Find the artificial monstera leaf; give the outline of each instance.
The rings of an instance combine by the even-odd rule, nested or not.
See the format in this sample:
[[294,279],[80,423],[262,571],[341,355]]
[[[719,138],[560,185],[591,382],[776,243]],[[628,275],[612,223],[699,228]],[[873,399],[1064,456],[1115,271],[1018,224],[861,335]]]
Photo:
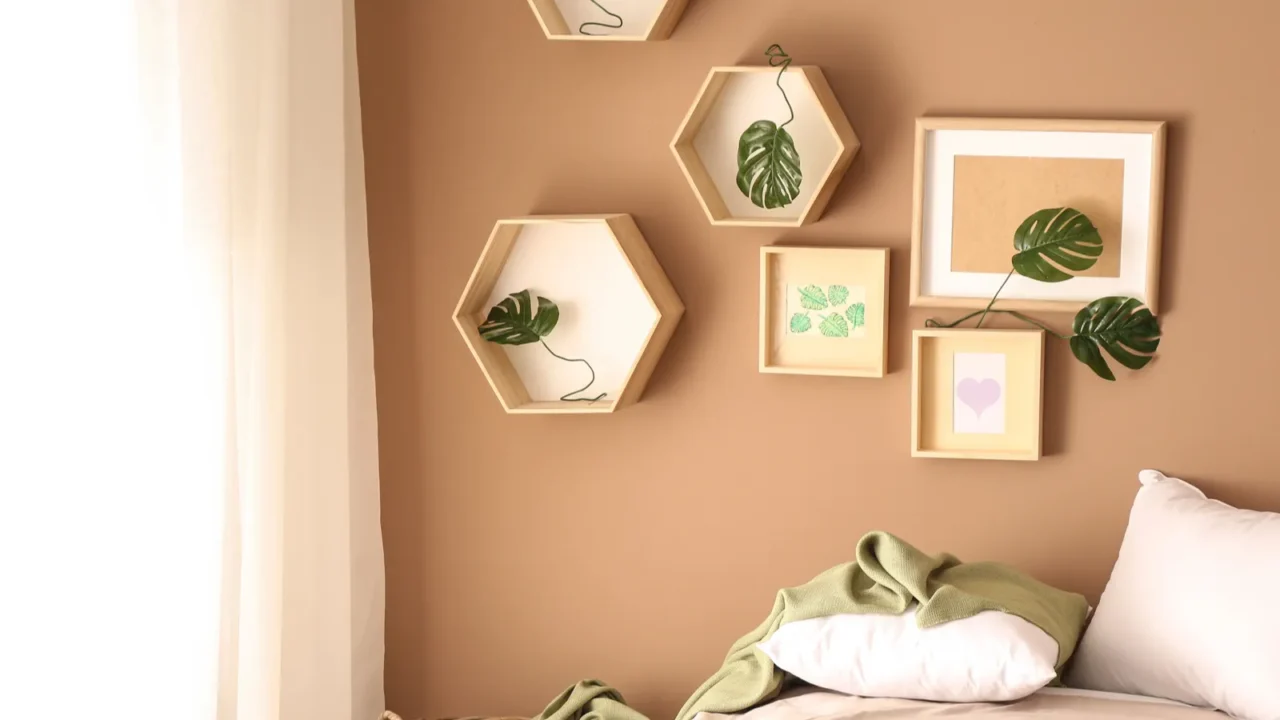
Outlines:
[[843,305],[849,299],[849,291],[847,287],[843,285],[830,285],[827,292],[831,306],[836,306]]
[[801,334],[809,331],[812,326],[812,322],[807,313],[794,313],[790,320],[789,326],[792,333]]
[[742,135],[739,143],[737,184],[741,192],[757,207],[771,209],[786,207],[794,201],[799,194],[802,178],[799,155],[792,137],[785,129],[768,120],[761,120],[752,124]]
[[846,315],[851,326],[854,331],[865,324],[865,303],[855,303],[846,310]]
[[1038,211],[1026,219],[1017,230],[1014,237],[1015,253],[1012,258],[1013,269],[1024,277],[1044,282],[1062,282],[1072,278],[1073,274],[1091,269],[1103,252],[1103,241],[1097,229],[1089,218],[1079,211],[1071,208],[1057,208]]
[[492,308],[486,321],[478,327],[481,339],[501,345],[522,345],[537,342],[550,334],[559,321],[559,308],[554,302],[538,295],[535,314],[530,290],[524,290],[510,295]]
[[809,310],[821,310],[828,308],[828,300],[822,288],[812,284],[799,289],[801,306]]
[[821,334],[827,337],[849,337],[849,326],[844,316],[838,313],[834,312],[823,318],[819,326],[819,330]]
[[1090,367],[1098,376],[1113,382],[1116,378],[1102,355],[1102,349],[1127,368],[1137,370],[1147,366],[1159,345],[1161,333],[1156,317],[1138,299],[1112,296],[1094,301],[1076,315],[1073,325],[1073,335],[1068,342],[1076,358]]

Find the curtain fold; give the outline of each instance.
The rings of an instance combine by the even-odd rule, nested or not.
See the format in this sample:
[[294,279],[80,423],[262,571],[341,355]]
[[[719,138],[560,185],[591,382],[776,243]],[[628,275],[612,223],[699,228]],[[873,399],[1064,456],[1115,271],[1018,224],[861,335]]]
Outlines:
[[[234,494],[227,515],[225,586],[239,592],[223,594],[219,720],[377,718],[383,709],[382,680],[384,582],[379,518],[371,306],[353,1],[345,0],[242,0],[228,4],[220,59],[227,63],[227,99],[220,109],[229,113],[226,137],[230,165],[226,202],[213,210],[229,211],[229,319],[234,384],[228,398],[233,426]],[[183,29],[195,35],[208,31],[204,22]]]

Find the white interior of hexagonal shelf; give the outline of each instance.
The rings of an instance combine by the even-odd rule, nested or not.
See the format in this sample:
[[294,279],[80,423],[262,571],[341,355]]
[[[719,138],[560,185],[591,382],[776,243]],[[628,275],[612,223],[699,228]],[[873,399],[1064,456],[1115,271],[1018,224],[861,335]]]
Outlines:
[[[658,318],[659,314],[604,223],[563,222],[526,225],[519,232],[487,304],[490,308],[512,293],[527,289],[557,302],[561,313],[559,323],[545,341],[561,357],[587,359],[596,373],[596,382],[582,397],[608,393],[601,403],[616,399]],[[584,364],[556,359],[539,343],[503,348],[533,401],[554,401],[587,383],[591,374]]]
[[[638,39],[646,36],[652,28],[666,0],[600,0],[602,5],[623,18],[623,27],[617,29],[595,26],[586,28],[588,35],[624,37]],[[618,22],[589,0],[550,0],[551,5],[560,15],[569,35],[581,35],[582,24],[591,22],[613,25]],[[546,16],[551,15],[547,8],[547,0],[542,0],[539,4],[544,8],[541,12]],[[544,22],[550,23],[554,22],[550,17],[544,17]],[[558,29],[552,28],[553,35],[559,33]]]
[[793,69],[783,74],[782,84],[795,111],[796,119],[785,128],[792,136],[801,160],[802,181],[799,196],[787,207],[770,210],[757,207],[739,189],[736,181],[738,172],[737,155],[739,138],[750,125],[759,120],[770,120],[780,125],[790,117],[787,105],[777,87],[777,71],[735,72],[725,74],[720,90],[712,97],[714,83],[704,101],[712,105],[694,139],[693,146],[731,216],[735,218],[794,220],[800,218],[819,190],[822,181],[841,152],[840,144],[814,92],[800,71]]

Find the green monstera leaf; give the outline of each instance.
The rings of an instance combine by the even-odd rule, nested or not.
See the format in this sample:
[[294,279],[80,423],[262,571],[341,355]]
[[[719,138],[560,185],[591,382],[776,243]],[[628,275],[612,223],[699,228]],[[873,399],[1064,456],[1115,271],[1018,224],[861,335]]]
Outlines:
[[807,313],[794,313],[789,322],[790,331],[795,334],[800,334],[808,332],[812,327],[812,322]]
[[530,289],[511,294],[491,309],[486,320],[478,329],[482,339],[501,345],[523,345],[537,342],[551,333],[558,323],[560,313],[557,304],[544,297],[538,296],[535,314]]
[[1089,218],[1079,211],[1071,208],[1056,208],[1038,211],[1027,218],[1015,232],[1014,241],[1016,253],[1012,258],[1013,270],[1025,277],[1044,282],[1061,282],[1071,279],[1073,274],[1091,269],[1103,252],[1103,241],[1097,229]]
[[853,330],[865,325],[865,303],[855,303],[846,310],[846,316]]
[[849,337],[849,325],[844,316],[838,313],[833,313],[824,317],[819,325],[819,330],[821,334],[827,337]]
[[757,207],[771,209],[786,207],[798,197],[802,180],[800,158],[792,136],[783,128],[768,120],[761,120],[752,124],[742,135],[739,142],[737,184],[741,192]]
[[1103,349],[1113,358],[1129,369],[1137,370],[1147,366],[1158,347],[1162,334],[1156,317],[1138,299],[1112,296],[1094,301],[1076,315],[1073,325],[1073,335],[1068,342],[1076,358],[1088,366],[1100,377],[1111,382],[1116,379],[1101,353]]
[[828,300],[821,287],[812,284],[799,289],[801,306],[809,310],[820,310],[828,308]]
[[843,305],[849,299],[849,291],[847,287],[843,285],[831,285],[828,289],[828,297],[832,306],[836,306]]

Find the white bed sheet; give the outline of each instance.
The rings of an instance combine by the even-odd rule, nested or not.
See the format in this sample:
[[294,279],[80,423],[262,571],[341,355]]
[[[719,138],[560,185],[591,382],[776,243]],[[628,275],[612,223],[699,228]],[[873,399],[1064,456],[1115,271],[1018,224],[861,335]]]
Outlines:
[[804,688],[785,693],[776,700],[743,713],[730,714],[700,713],[693,720],[1044,720],[1048,718],[1055,720],[1224,720],[1227,716],[1212,710],[1194,707],[1168,700],[1123,694],[1063,688],[1047,688],[1017,702],[956,704],[895,699],[854,697],[816,688]]

